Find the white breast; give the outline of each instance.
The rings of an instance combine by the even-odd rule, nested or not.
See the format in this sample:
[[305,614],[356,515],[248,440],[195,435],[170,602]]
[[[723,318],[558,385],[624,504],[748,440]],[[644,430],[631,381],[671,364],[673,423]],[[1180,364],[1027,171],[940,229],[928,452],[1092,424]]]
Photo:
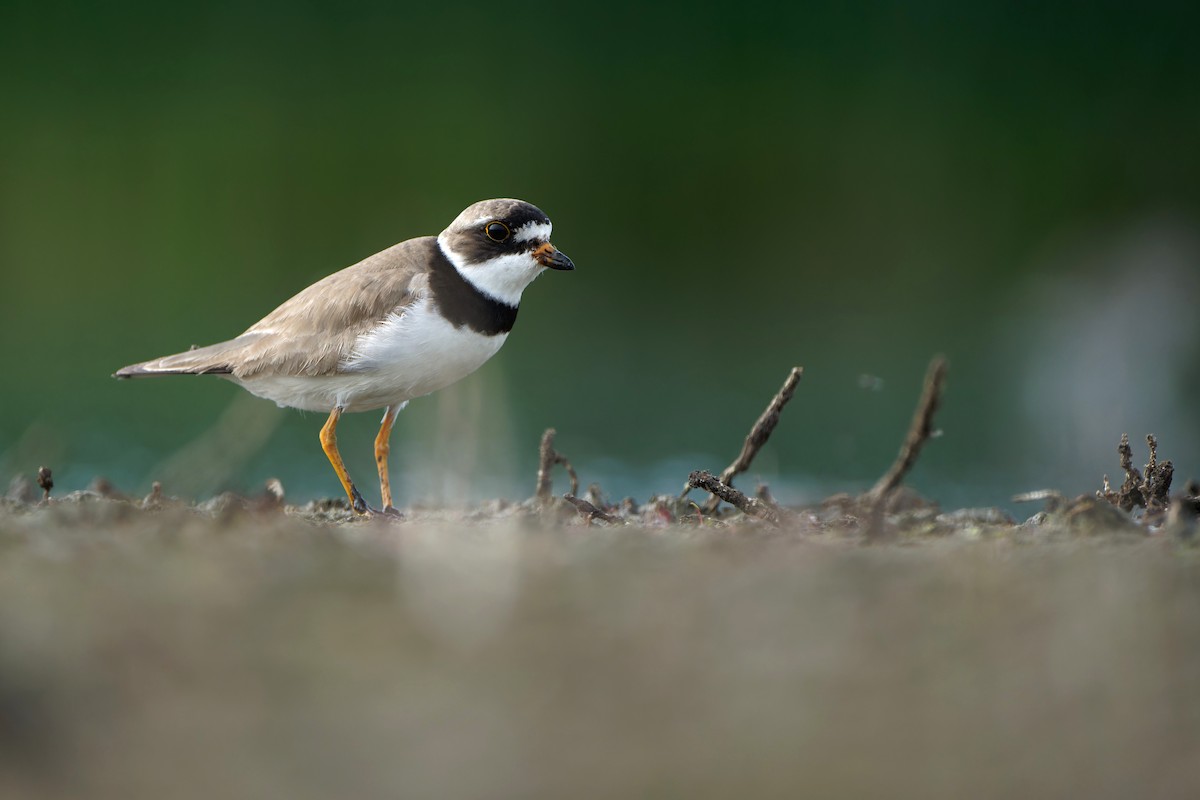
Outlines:
[[426,395],[459,380],[477,369],[497,352],[507,338],[507,333],[490,336],[481,334],[465,326],[456,328],[441,315],[428,299],[422,299],[399,314],[392,314],[377,328],[359,337],[352,356],[344,368],[345,372],[369,375],[381,394],[398,401]]
[[327,411],[340,404],[348,411],[365,411],[403,402],[438,390],[461,379],[477,369],[497,352],[507,338],[507,333],[490,336],[480,334],[467,327],[456,328],[440,315],[427,297],[398,313],[391,315],[375,328],[359,337],[350,356],[336,375],[316,377],[262,377],[241,382],[248,391],[286,406],[317,411]]

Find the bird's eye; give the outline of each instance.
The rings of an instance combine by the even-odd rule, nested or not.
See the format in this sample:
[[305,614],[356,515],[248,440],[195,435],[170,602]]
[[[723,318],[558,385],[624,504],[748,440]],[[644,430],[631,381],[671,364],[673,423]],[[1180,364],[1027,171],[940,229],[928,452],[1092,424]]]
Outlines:
[[494,242],[502,242],[509,238],[511,232],[507,225],[498,221],[494,221],[485,226],[485,235]]

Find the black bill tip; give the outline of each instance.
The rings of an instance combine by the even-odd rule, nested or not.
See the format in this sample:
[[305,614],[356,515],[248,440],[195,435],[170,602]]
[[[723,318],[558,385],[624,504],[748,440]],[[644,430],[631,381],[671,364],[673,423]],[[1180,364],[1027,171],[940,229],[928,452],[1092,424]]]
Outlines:
[[548,242],[538,247],[534,252],[534,256],[538,263],[545,267],[552,269],[566,271],[576,269],[570,258],[549,243]]

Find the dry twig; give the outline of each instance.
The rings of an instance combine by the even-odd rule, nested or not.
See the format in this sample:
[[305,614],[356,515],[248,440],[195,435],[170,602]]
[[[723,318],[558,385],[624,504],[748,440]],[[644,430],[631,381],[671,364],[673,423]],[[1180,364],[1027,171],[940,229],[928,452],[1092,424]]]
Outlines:
[[576,497],[572,494],[564,494],[563,499],[572,504],[579,512],[588,516],[589,520],[594,519],[598,519],[613,524],[624,524],[622,519],[606,512],[590,502],[584,499]]
[[704,470],[700,470],[690,473],[688,480],[688,488],[699,488],[735,506],[749,516],[754,516],[763,519],[772,524],[778,524],[780,520],[779,514],[769,506],[761,501],[751,498]]
[[1142,487],[1143,500],[1148,513],[1160,514],[1166,511],[1170,503],[1169,492],[1173,476],[1173,465],[1171,461],[1157,462],[1157,439],[1152,433],[1146,436],[1150,454],[1149,462],[1145,469],[1145,480]]
[[1068,503],[1068,499],[1059,491],[1054,489],[1041,489],[1013,495],[1011,499],[1014,503],[1044,502],[1047,511],[1054,511],[1063,507]]
[[572,496],[578,493],[579,483],[578,478],[572,466],[566,457],[556,451],[553,446],[556,433],[556,429],[550,428],[545,431],[541,440],[539,451],[539,465],[535,495],[540,504],[546,504],[551,499],[551,470],[554,465],[559,464],[563,465],[568,474],[571,485],[570,492]]
[[1053,489],[1042,489],[1017,494],[1012,496],[1011,501],[1017,503],[1021,503],[1045,501],[1062,501],[1066,499],[1060,491]]
[[1138,506],[1146,509],[1146,522],[1157,521],[1166,511],[1170,503],[1169,492],[1173,476],[1173,465],[1170,460],[1158,462],[1156,437],[1152,434],[1146,436],[1149,452],[1149,458],[1144,475],[1134,465],[1128,434],[1122,434],[1118,447],[1119,462],[1126,478],[1118,490],[1113,490],[1106,474],[1103,488],[1096,493],[1097,498],[1104,500],[1128,513]]
[[928,367],[921,396],[907,434],[896,459],[890,468],[864,497],[871,503],[880,503],[899,485],[915,463],[921,449],[934,432],[933,417],[940,404],[947,364],[944,357],[936,356]]
[[[728,486],[732,486],[734,476],[746,471],[762,446],[766,443],[779,421],[782,410],[792,397],[803,372],[803,367],[793,367],[779,391],[775,394],[768,406],[756,421],[746,437],[739,455],[721,474],[719,480]],[[715,493],[705,505],[704,511],[711,514],[720,503],[720,499]]]
[[1105,475],[1105,488],[1100,496],[1127,512],[1139,505],[1144,505],[1144,498],[1141,493],[1142,475],[1133,465],[1132,458],[1132,451],[1127,433],[1123,433],[1120,439],[1118,447],[1119,463],[1125,474],[1125,479],[1118,492],[1112,492]]

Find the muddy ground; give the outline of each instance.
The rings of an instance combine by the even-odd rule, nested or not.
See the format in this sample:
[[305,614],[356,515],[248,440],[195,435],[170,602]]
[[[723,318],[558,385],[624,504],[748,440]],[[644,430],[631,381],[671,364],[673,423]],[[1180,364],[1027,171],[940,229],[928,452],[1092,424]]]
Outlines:
[[579,486],[573,468],[545,432],[532,499],[464,510],[408,508],[401,518],[355,515],[341,499],[291,506],[277,481],[253,497],[224,494],[197,505],[172,498],[158,486],[146,497],[129,497],[100,479],[87,491],[55,496],[51,471],[16,480],[0,504],[0,798],[624,798],[631,797],[1192,798],[1200,795],[1200,492],[1192,481],[1172,492],[1173,464],[1159,459],[1152,435],[1145,469],[1135,468],[1127,436],[1118,445],[1119,486],[1105,478],[1088,497],[1032,492],[1022,520],[995,508],[946,510],[904,488],[903,477],[933,433],[945,362],[936,358],[897,460],[870,490],[803,508],[780,507],[765,487],[736,488],[801,377],[797,367],[754,425],[736,459],[719,475],[693,471],[682,495],[620,500]]
[[795,513],[776,523],[730,510],[707,515],[667,498],[613,512],[631,521],[605,522],[564,502],[489,505],[468,513],[409,509],[407,520],[357,520],[336,502],[292,508],[261,498],[219,498],[203,507],[81,493],[44,504],[6,501],[0,511],[0,795],[6,798],[785,797],[807,796],[976,797],[1195,797],[1200,781],[1200,555],[1189,528],[1145,527],[1105,502],[1066,505],[1017,525],[989,510],[946,514],[918,502],[886,511],[877,537],[844,500]]

